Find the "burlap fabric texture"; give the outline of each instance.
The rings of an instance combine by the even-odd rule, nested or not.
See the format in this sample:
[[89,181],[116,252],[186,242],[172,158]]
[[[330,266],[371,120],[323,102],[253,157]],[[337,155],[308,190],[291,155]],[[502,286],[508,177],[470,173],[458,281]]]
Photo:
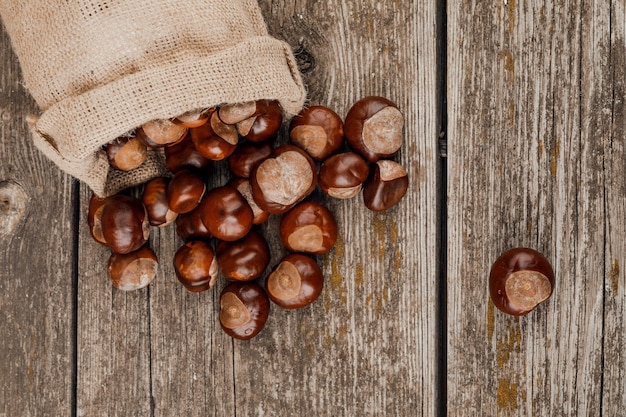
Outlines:
[[41,109],[41,114],[31,120],[32,137],[36,146],[62,169],[85,183],[99,196],[108,195],[166,173],[161,152],[152,151],[148,160],[142,167],[127,173],[111,170],[101,146],[152,119],[171,118],[191,110],[211,107],[224,103],[236,103],[261,99],[278,99],[287,115],[296,114],[302,107],[306,94],[290,46],[269,35],[256,0],[0,0],[0,14],[20,63],[26,87]]

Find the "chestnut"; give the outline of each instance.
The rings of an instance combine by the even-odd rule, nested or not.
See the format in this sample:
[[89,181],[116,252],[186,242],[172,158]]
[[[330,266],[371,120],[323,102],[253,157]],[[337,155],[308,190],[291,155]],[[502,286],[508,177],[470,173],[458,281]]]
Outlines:
[[217,281],[219,269],[217,259],[213,250],[209,244],[203,241],[190,241],[176,251],[173,262],[177,278],[183,285],[188,290],[192,292],[201,292],[210,289]]
[[266,290],[269,297],[272,301],[281,307],[287,309],[301,308],[310,304],[319,297],[323,288],[324,280],[322,272],[315,260],[308,256],[301,254],[290,254],[283,258],[280,262],[266,278]]
[[251,231],[242,239],[232,242],[221,241],[217,246],[216,253],[222,274],[229,280],[242,281],[250,281],[260,277],[268,266],[270,261],[270,250],[268,244],[263,236],[259,233],[255,231]]
[[90,233],[94,240],[100,244],[107,245],[107,244],[102,232],[102,221],[101,223],[102,210],[107,199],[99,197],[95,194],[92,194],[89,204],[88,209],[88,225]]
[[188,213],[197,207],[205,193],[206,189],[206,185],[202,177],[189,170],[181,170],[176,173],[170,181],[166,190],[168,204],[171,210],[179,214]]
[[169,120],[165,119],[157,119],[144,124],[137,130],[136,135],[147,147],[158,148],[174,144],[182,140],[188,132],[187,128],[176,124]]
[[202,221],[202,212],[200,205],[190,212],[178,215],[175,222],[177,235],[184,241],[208,239],[212,237],[211,233]]
[[162,227],[169,225],[176,219],[178,215],[175,211],[171,210],[168,202],[166,193],[169,181],[169,178],[158,177],[149,181],[145,186],[142,195],[142,200],[147,212],[150,225]]
[[259,207],[271,214],[278,214],[286,212],[313,192],[317,183],[317,172],[315,164],[311,157],[302,149],[294,145],[282,145],[275,149],[270,157],[264,160],[253,169],[250,179],[252,194]]
[[359,194],[369,174],[369,167],[367,162],[357,154],[352,152],[347,152],[331,156],[321,165],[318,178],[318,183],[322,191],[332,197],[342,199],[346,199],[351,198]]
[[158,260],[154,251],[146,245],[136,251],[125,254],[114,253],[110,256],[108,264],[108,273],[114,287],[124,291],[138,290],[147,286],[153,281],[157,273],[158,267]]
[[218,115],[220,119],[224,124],[234,125],[245,120],[250,118],[254,116],[257,110],[257,103],[254,101],[247,102],[230,104],[226,104],[222,106],[218,109]]
[[231,173],[237,177],[245,178],[249,178],[252,170],[256,165],[271,155],[273,148],[271,144],[267,142],[256,143],[254,142],[248,142],[238,145],[236,150],[228,157],[228,165]]
[[308,201],[299,204],[289,211],[282,217],[280,225],[280,238],[287,249],[294,252],[302,252],[314,254],[324,254],[328,253],[335,243],[337,238],[337,224],[333,215],[325,206],[315,202]]
[[253,142],[260,142],[268,140],[276,136],[282,124],[283,117],[282,110],[278,101],[264,100],[255,101],[255,111],[252,116],[237,123],[237,130],[240,135],[246,139]]
[[121,171],[129,171],[141,166],[147,157],[147,147],[142,141],[135,137],[121,137],[111,142],[106,145],[106,153],[110,166]]
[[242,195],[234,188],[227,186],[222,186],[213,189],[207,193],[200,205],[201,220],[213,236],[221,240],[228,241],[234,241],[242,238],[251,230],[253,219],[253,213],[250,206]]
[[408,189],[408,176],[406,170],[399,164],[393,161],[387,160],[378,160],[372,167],[363,189],[363,200],[366,207],[373,211],[384,211],[396,205],[404,196]]
[[188,128],[193,128],[198,127],[206,123],[208,120],[213,109],[206,109],[204,110],[194,110],[186,112],[173,119],[172,122],[181,126]]
[[197,151],[207,159],[216,161],[224,159],[234,152],[236,148],[238,135],[234,127],[223,124],[219,119],[216,112],[214,112],[209,122],[199,127],[190,129],[190,136]]
[[546,257],[536,250],[528,248],[513,248],[503,253],[494,263],[490,272],[489,282],[490,296],[495,306],[503,312],[511,315],[518,316],[527,314],[533,310],[541,303],[547,300],[552,294],[555,281],[553,269]]
[[102,210],[101,218],[102,234],[109,247],[116,253],[125,254],[137,250],[144,245],[149,237],[150,230],[150,226],[145,208],[141,201],[133,197],[119,194],[107,198]]
[[190,136],[188,134],[183,140],[176,144],[165,148],[165,156],[166,166],[168,170],[174,173],[184,169],[194,170],[198,172],[201,172],[205,170],[210,166],[211,160],[205,157],[196,149]]
[[292,119],[289,130],[291,142],[307,151],[312,158],[318,161],[322,161],[340,149],[343,143],[344,136],[342,119],[332,110],[323,106],[312,106],[303,109],[299,114]]
[[270,308],[270,303],[267,295],[261,286],[252,282],[233,282],[224,288],[220,296],[220,309],[219,318],[222,329],[230,336],[237,339],[246,340],[250,339],[257,335],[264,327],[269,316]]
[[243,178],[234,178],[226,184],[231,187],[236,189],[246,200],[250,206],[253,212],[253,224],[258,225],[264,223],[268,219],[270,214],[266,211],[260,208],[253,198],[250,184],[248,179]]
[[357,101],[350,109],[345,117],[344,131],[346,139],[350,147],[370,162],[374,162],[379,159],[393,156],[401,147],[403,136],[404,117],[395,104],[386,98],[374,96],[370,96]]

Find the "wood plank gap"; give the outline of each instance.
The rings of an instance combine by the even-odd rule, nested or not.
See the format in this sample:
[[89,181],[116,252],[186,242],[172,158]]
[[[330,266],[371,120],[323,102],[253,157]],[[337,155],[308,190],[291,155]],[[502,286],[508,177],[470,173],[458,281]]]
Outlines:
[[80,234],[80,221],[81,215],[80,184],[78,180],[73,180],[72,185],[73,212],[72,217],[72,228],[73,232],[72,239],[72,255],[73,259],[72,266],[72,287],[71,326],[72,324],[71,337],[72,344],[71,353],[71,362],[72,366],[71,373],[71,378],[70,417],[77,417],[78,397],[78,320],[79,276],[79,256]]
[[[152,337],[148,337],[148,359],[149,381],[149,391],[150,399],[149,403],[150,411],[150,416],[154,417],[155,415],[156,404],[155,403],[153,375],[153,352]],[[150,308],[151,304],[151,288],[149,285],[147,288],[147,298],[146,296],[147,308],[148,334],[152,336],[152,309]]]

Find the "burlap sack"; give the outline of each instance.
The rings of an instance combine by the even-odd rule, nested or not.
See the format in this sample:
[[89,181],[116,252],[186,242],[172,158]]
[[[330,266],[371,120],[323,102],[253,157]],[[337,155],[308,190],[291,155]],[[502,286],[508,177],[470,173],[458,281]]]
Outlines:
[[0,14],[21,65],[25,85],[42,110],[40,117],[32,119],[31,128],[35,145],[63,170],[83,181],[98,195],[107,195],[165,173],[161,152],[152,152],[148,162],[139,169],[126,173],[110,169],[102,145],[150,120],[174,117],[190,110],[210,107],[223,103],[235,103],[261,99],[278,99],[287,115],[298,113],[305,99],[305,91],[290,46],[269,36],[256,0],[0,0]]

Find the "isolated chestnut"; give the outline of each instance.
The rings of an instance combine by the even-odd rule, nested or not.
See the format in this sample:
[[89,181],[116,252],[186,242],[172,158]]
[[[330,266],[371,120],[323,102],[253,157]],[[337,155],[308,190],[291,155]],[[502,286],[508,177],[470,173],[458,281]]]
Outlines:
[[266,211],[259,207],[255,201],[252,195],[251,187],[248,179],[244,178],[233,178],[227,185],[236,189],[246,200],[250,206],[253,212],[253,224],[258,225],[264,223],[268,219],[270,214]]
[[169,182],[167,189],[167,201],[170,209],[179,214],[188,213],[197,207],[205,193],[206,189],[206,185],[202,177],[189,170],[181,170],[176,173]]
[[372,165],[369,176],[363,188],[363,200],[366,207],[373,211],[384,211],[396,205],[404,196],[408,189],[408,176],[406,170],[399,164],[393,161],[387,160],[380,160]]
[[236,150],[228,157],[228,165],[231,172],[234,176],[244,178],[249,178],[252,170],[256,165],[271,155],[273,148],[271,144],[267,142],[256,143],[254,142],[247,142],[238,145]]
[[237,130],[241,136],[250,141],[255,142],[260,142],[268,140],[276,136],[282,124],[283,117],[282,110],[278,101],[264,100],[260,100],[255,102],[256,109],[252,116],[237,123]]
[[172,122],[181,126],[188,128],[193,128],[201,126],[207,122],[212,112],[212,109],[206,109],[202,110],[194,110],[186,112],[173,119]]
[[147,147],[142,141],[135,137],[121,137],[110,142],[106,145],[106,153],[110,166],[121,171],[129,171],[141,166],[147,157]]
[[99,197],[95,194],[92,194],[89,204],[88,211],[88,225],[90,233],[94,240],[99,243],[103,245],[107,245],[107,244],[102,232],[102,221],[101,223],[102,210],[107,199]]
[[350,109],[345,117],[344,131],[346,139],[350,147],[370,162],[374,162],[382,158],[392,157],[400,149],[403,139],[403,133],[404,117],[395,104],[386,98],[374,96],[370,96],[357,101]]
[[332,197],[342,199],[346,199],[351,198],[359,194],[369,174],[369,167],[367,162],[357,154],[352,152],[347,152],[334,155],[325,160],[320,169],[318,179],[318,183],[322,191]]
[[144,124],[137,130],[136,135],[147,147],[158,148],[174,144],[182,140],[187,133],[188,129],[185,127],[178,125],[167,119],[157,119]]
[[491,298],[495,306],[503,312],[511,315],[518,316],[527,314],[533,310],[541,303],[547,300],[552,294],[555,282],[554,273],[551,265],[544,255],[534,249],[526,248],[513,248],[503,253],[494,263],[490,272],[489,285]]
[[242,238],[251,230],[253,219],[253,213],[250,206],[242,195],[234,188],[227,186],[222,186],[213,189],[207,193],[200,205],[201,220],[213,236],[221,240],[228,241],[234,241]]
[[150,225],[155,226],[164,227],[172,223],[178,215],[177,213],[170,209],[167,199],[167,195],[166,193],[169,181],[169,178],[158,177],[149,181],[145,186],[142,195],[142,200],[147,212]]
[[154,251],[146,245],[135,251],[125,254],[114,253],[110,256],[108,264],[108,273],[114,287],[124,291],[138,290],[147,286],[154,280],[158,270],[158,260]]
[[205,171],[210,166],[211,160],[205,157],[196,149],[190,136],[188,135],[181,141],[171,146],[165,147],[165,159],[167,169],[173,173],[186,169],[193,170],[199,172]]
[[226,158],[235,151],[238,140],[238,136],[234,127],[223,124],[214,112],[209,122],[199,127],[190,129],[190,135],[194,145],[198,152],[208,159],[218,161]]
[[217,259],[213,250],[209,244],[203,241],[189,241],[177,250],[174,257],[173,263],[176,275],[178,279],[186,289],[192,292],[201,292],[210,289],[217,281],[219,270]]
[[325,206],[315,202],[309,201],[299,204],[283,215],[280,225],[280,238],[287,249],[294,252],[301,252],[315,254],[324,254],[328,253],[335,243],[337,238],[337,224],[333,215]]
[[291,142],[307,151],[312,158],[318,161],[322,161],[332,154],[338,151],[342,147],[344,136],[342,119],[332,110],[323,106],[312,106],[303,109],[299,114],[292,119],[289,130]]
[[108,246],[116,253],[125,254],[137,250],[144,245],[149,237],[150,230],[150,226],[145,208],[141,201],[133,197],[119,194],[107,198],[102,210],[101,220],[102,234]]
[[222,273],[227,279],[237,281],[250,281],[260,277],[268,266],[270,261],[270,250],[268,244],[263,236],[259,233],[255,231],[251,231],[242,239],[232,242],[221,241],[217,246],[216,253],[219,265]]
[[222,329],[231,337],[242,340],[247,340],[252,338],[258,334],[264,327],[269,316],[270,308],[270,303],[267,295],[261,286],[252,282],[233,282],[224,288],[220,296],[220,312],[219,316]]
[[175,222],[177,235],[185,242],[192,240],[206,240],[212,237],[211,233],[202,221],[202,210],[200,205],[190,212],[178,215]]
[[275,149],[270,157],[264,160],[253,169],[250,179],[252,194],[259,207],[271,214],[278,214],[286,212],[313,192],[317,183],[317,172],[315,164],[311,157],[302,149],[294,145],[282,145]]
[[324,280],[322,272],[319,266],[311,257],[300,254],[290,254],[283,258],[280,262],[267,277],[265,287],[268,295],[271,300],[282,308],[289,309],[301,308],[310,304],[319,297],[323,288]]

